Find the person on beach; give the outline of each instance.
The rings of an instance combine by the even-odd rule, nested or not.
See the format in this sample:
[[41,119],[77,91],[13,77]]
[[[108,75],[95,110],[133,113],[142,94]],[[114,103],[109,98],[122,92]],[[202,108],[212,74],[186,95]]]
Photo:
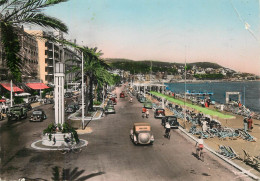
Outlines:
[[252,124],[253,122],[251,116],[248,118],[248,130],[251,131],[252,129]]
[[244,131],[247,132],[248,126],[248,118],[246,116],[243,121],[244,123]]

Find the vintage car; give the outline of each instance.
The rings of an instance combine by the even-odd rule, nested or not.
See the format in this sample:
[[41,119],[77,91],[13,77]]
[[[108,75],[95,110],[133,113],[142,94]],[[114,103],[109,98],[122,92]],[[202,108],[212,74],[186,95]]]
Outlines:
[[150,123],[134,123],[133,127],[130,132],[130,138],[133,142],[135,144],[151,144],[151,146],[154,142],[154,137],[151,131],[151,127]]
[[114,105],[113,101],[111,100],[107,100],[109,101],[105,104],[108,105]]
[[154,113],[154,118],[161,118],[165,117],[165,110],[162,108],[157,108]]
[[115,112],[116,114],[115,109],[113,105],[107,105],[104,110],[105,114],[115,114]]
[[144,107],[147,109],[152,109],[153,108],[153,104],[150,102],[145,102],[143,106]]
[[76,112],[77,108],[74,104],[72,104],[68,105],[65,109],[65,112],[68,113],[72,113]]
[[16,121],[22,119],[26,119],[27,117],[27,112],[25,108],[20,106],[17,106],[10,108],[9,112],[7,114],[8,121],[11,121],[15,120]]
[[162,118],[162,123],[161,123],[165,128],[166,122],[170,122],[169,123],[172,129],[173,128],[178,128],[179,127],[179,123],[176,116],[166,116]]
[[71,98],[73,95],[73,93],[71,92],[66,92],[64,95],[65,98]]
[[120,93],[120,98],[125,98],[125,93],[123,92]]
[[34,110],[30,118],[30,121],[33,122],[40,122],[46,119],[47,119],[47,117],[45,113],[42,109],[37,109],[35,110]]
[[117,103],[117,101],[115,97],[113,97],[109,99],[113,102],[113,105],[116,105]]
[[147,101],[146,97],[142,96],[140,96],[138,100],[139,100],[140,103],[145,103]]
[[46,98],[48,99],[44,99],[44,103],[47,104],[53,104],[54,102],[55,101],[51,98]]

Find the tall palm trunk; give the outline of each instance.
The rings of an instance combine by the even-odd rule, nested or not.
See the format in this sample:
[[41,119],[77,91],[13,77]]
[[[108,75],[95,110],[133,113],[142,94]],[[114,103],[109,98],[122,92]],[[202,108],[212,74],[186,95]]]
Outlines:
[[89,111],[93,111],[94,110],[93,107],[93,86],[94,80],[93,73],[90,73],[89,88]]

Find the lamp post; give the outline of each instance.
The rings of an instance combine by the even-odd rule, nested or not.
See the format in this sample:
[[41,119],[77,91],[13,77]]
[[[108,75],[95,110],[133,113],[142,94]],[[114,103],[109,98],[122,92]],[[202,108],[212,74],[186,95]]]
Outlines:
[[55,80],[54,78],[55,86],[55,124],[61,124],[61,126],[64,122],[64,80],[65,74],[64,75],[65,70],[65,66],[64,63],[59,62],[55,64],[55,75],[54,73]]
[[84,128],[84,64],[83,51],[82,54],[82,67],[81,65],[82,71],[82,86],[81,90],[82,94],[82,131]]

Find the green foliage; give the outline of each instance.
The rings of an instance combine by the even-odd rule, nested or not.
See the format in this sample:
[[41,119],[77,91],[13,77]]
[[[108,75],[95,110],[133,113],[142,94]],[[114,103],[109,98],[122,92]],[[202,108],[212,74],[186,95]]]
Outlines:
[[71,133],[72,134],[72,138],[73,136],[72,141],[73,139],[74,138],[77,144],[78,142],[79,144],[79,140],[78,135],[74,128],[69,125],[68,123],[64,123],[63,126],[62,133]]
[[52,137],[52,134],[56,133],[56,131],[57,129],[63,133],[71,133],[72,140],[75,139],[75,142],[78,143],[79,143],[79,140],[78,135],[74,128],[69,125],[68,123],[64,123],[62,126],[61,124],[55,125],[54,123],[50,123],[52,124],[49,124],[47,128],[43,130],[43,134],[48,134],[49,136],[50,141]]
[[220,118],[226,119],[230,118],[234,118],[234,116],[221,113],[207,108],[204,108],[200,106],[191,104],[178,99],[176,99],[170,96],[162,94],[157,92],[151,91],[150,93],[159,97],[162,97],[168,100],[169,101],[182,106],[185,104],[186,106],[194,109],[203,113],[207,115],[216,116]]
[[96,105],[100,105],[102,103],[99,101],[94,100],[93,104]]
[[24,102],[23,98],[19,97],[14,97],[14,102],[15,104],[19,104],[24,103]]
[[141,73],[144,74],[150,73],[150,71],[155,72],[167,72],[172,74],[176,74],[177,72],[178,71],[174,68],[172,68],[172,64],[168,63],[169,64],[160,64],[152,62],[152,67],[151,64],[149,61],[117,61],[119,62],[114,62],[110,63],[110,66],[115,69],[120,69],[126,71],[130,71],[131,74]]
[[222,74],[195,74],[194,76],[195,78],[204,80],[205,79],[209,80],[222,79],[224,78],[224,75]]
[[113,80],[114,84],[120,83],[121,81],[121,77],[119,75],[115,74],[113,74]]
[[5,92],[4,97],[10,99],[10,93],[6,93]]
[[42,95],[43,99],[45,97],[47,93],[49,93],[54,90],[54,88],[50,88],[48,89],[44,89]]
[[1,40],[3,44],[3,48],[4,54],[3,58],[7,60],[7,66],[9,69],[11,73],[12,79],[13,79],[19,82],[20,80],[21,82],[21,73],[20,69],[21,65],[21,60],[18,55],[18,54],[20,50],[20,46],[18,36],[13,27],[10,25],[3,22],[0,22],[0,26],[2,38]]
[[207,62],[197,62],[195,63],[189,63],[188,65],[192,66],[195,65],[198,67],[205,68],[211,68],[216,69],[221,68],[223,67],[215,63]]
[[52,124],[49,124],[47,128],[43,130],[43,134],[51,133],[55,133],[56,131],[56,127],[54,123],[50,123]]

